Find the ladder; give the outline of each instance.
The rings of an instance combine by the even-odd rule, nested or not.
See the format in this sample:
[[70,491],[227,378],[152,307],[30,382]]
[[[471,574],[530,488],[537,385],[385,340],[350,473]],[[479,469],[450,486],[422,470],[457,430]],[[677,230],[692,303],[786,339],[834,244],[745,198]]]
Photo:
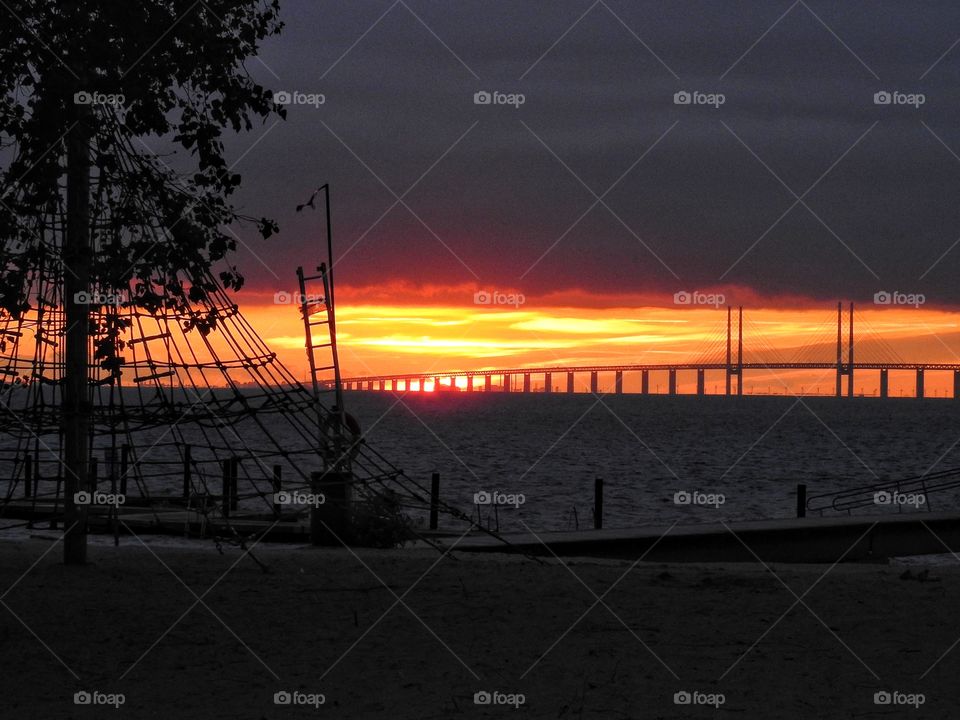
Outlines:
[[[329,470],[349,472],[348,441],[345,434],[345,417],[337,343],[332,264],[333,260],[329,186],[324,184],[320,190],[324,191],[326,215],[326,261],[317,265],[315,274],[306,275],[302,266],[297,268],[299,293],[298,302],[304,327],[305,345],[309,368],[312,391],[316,406],[319,435]],[[325,406],[324,399],[332,403],[332,407]]]

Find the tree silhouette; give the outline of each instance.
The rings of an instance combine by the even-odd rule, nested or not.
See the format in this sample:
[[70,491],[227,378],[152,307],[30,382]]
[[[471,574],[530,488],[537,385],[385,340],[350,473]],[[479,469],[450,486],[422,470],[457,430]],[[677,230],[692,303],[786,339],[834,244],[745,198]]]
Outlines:
[[[32,0],[0,6],[0,79],[0,146],[8,155],[0,180],[0,234],[8,263],[0,281],[0,307],[13,314],[26,310],[21,293],[23,272],[38,259],[37,232],[63,209],[68,139],[75,130],[89,135],[92,173],[91,240],[97,251],[92,259],[91,282],[117,287],[139,280],[144,286],[136,301],[145,307],[166,305],[181,306],[203,293],[206,271],[236,247],[236,240],[222,228],[237,220],[254,220],[265,238],[277,229],[272,220],[241,217],[227,202],[242,178],[229,169],[222,141],[223,130],[245,131],[274,112],[284,117],[284,109],[274,104],[271,93],[254,82],[244,66],[263,39],[280,31],[278,0],[141,0],[137,2]],[[194,168],[176,173],[162,158],[149,151],[143,140],[154,135],[186,150]],[[231,267],[219,276],[226,288],[238,289],[243,276]],[[185,288],[180,270],[197,283]],[[163,278],[162,292],[153,292],[157,278]]]
[[[0,314],[17,317],[31,310],[29,286],[39,267],[61,283],[66,320],[63,404],[67,521],[77,517],[70,495],[87,477],[86,437],[89,417],[87,374],[89,346],[101,367],[119,370],[125,322],[117,313],[91,313],[81,296],[91,290],[117,293],[124,304],[183,317],[185,326],[205,334],[216,325],[216,314],[199,315],[190,309],[216,288],[213,268],[219,266],[219,283],[228,290],[240,289],[244,277],[225,260],[237,242],[225,228],[238,220],[256,223],[264,239],[278,230],[273,220],[242,216],[230,205],[230,197],[242,180],[225,158],[223,133],[248,131],[272,115],[286,116],[269,91],[254,82],[245,65],[264,39],[281,31],[278,0],[10,0],[0,4],[0,303]],[[149,150],[147,139],[177,149],[176,157],[162,156]],[[68,530],[67,562],[84,559]]]

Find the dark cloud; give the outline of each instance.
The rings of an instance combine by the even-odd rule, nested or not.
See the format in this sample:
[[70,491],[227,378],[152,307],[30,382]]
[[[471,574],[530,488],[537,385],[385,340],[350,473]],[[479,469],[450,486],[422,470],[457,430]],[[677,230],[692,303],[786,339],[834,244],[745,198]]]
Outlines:
[[[518,287],[531,294],[576,288],[604,293],[651,292],[735,284],[771,295],[866,299],[879,289],[924,292],[932,303],[959,303],[960,247],[942,256],[960,236],[960,97],[960,45],[937,62],[960,36],[960,7],[950,3],[848,2],[637,3],[633,2],[329,2],[286,0],[284,33],[250,69],[270,88],[324,93],[325,105],[291,107],[289,119],[269,132],[238,166],[247,183],[240,199],[246,209],[278,217],[282,236],[264,243],[244,234],[251,248],[286,284],[295,265],[311,262],[320,216],[294,215],[293,208],[321,182],[332,182],[341,282],[359,285],[398,281]],[[520,109],[473,104],[478,89],[526,95]],[[922,107],[874,105],[874,93],[885,89],[926,95]],[[724,94],[720,108],[673,104],[677,90]],[[273,274],[248,255],[242,259],[254,285],[277,286]],[[257,136],[235,142],[238,157]]]

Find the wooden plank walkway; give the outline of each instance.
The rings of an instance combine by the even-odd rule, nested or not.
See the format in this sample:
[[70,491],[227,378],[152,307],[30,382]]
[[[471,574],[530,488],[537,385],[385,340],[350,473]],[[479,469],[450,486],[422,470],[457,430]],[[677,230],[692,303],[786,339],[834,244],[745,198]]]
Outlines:
[[[960,552],[960,512],[915,512],[874,516],[814,518],[686,525],[538,533],[537,538],[528,533],[507,533],[500,535],[510,546],[488,536],[469,536],[455,545],[458,550],[473,552],[510,552],[543,556],[611,558],[660,562],[757,562],[758,558],[765,562],[828,563],[843,561],[879,562],[898,556]],[[437,543],[449,547],[455,539],[439,538]]]

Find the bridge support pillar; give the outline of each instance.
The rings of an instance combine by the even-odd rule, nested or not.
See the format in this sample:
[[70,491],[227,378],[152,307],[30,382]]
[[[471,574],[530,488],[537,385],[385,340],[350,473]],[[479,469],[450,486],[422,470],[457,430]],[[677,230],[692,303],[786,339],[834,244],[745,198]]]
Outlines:
[[616,394],[623,394],[623,372],[619,370],[615,372],[615,390]]
[[374,387],[374,382],[372,381],[368,381],[367,385],[367,389],[368,391],[372,391]]
[[641,370],[641,394],[645,395],[649,394],[649,370]]
[[888,369],[880,369],[880,398],[887,398],[889,395]]
[[673,368],[668,370],[668,394],[675,395],[677,391],[677,370]]
[[917,368],[916,373],[916,398],[924,398],[924,368]]
[[492,376],[486,375],[484,379],[484,388],[485,392],[490,392],[492,388]]
[[523,393],[530,393],[531,389],[531,377],[529,373],[525,373],[523,376]]
[[838,366],[836,373],[836,382],[835,393],[836,397],[842,397],[842,371]]
[[960,371],[955,370],[953,376],[953,385],[954,391],[953,395],[954,399],[960,399]]
[[598,393],[598,371],[592,371],[590,375],[590,387],[591,393],[596,394]]
[[705,369],[697,369],[697,395],[705,395]]
[[567,372],[567,393],[570,394],[575,393],[574,375],[576,375],[572,372]]
[[549,371],[544,374],[544,392],[548,393],[552,392],[552,375]]
[[501,388],[503,392],[511,392],[512,375],[508,374],[502,374],[502,384]]
[[380,380],[378,384],[378,389],[381,393],[385,390],[385,382],[384,380]]

